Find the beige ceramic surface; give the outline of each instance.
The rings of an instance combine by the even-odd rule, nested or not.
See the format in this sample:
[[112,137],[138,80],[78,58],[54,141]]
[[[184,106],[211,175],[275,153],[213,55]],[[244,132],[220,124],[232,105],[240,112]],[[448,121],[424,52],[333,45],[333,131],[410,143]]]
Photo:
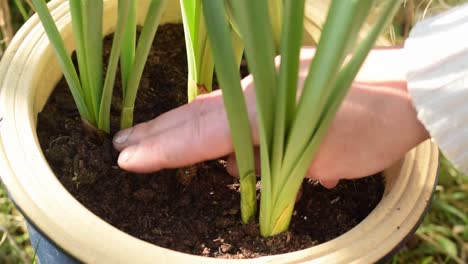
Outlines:
[[[45,102],[61,75],[56,61],[46,36],[36,16],[33,16],[16,35],[0,65],[0,174],[12,197],[30,220],[50,238],[72,255],[88,263],[254,263],[300,263],[304,262],[331,263],[371,263],[381,258],[394,248],[410,231],[416,225],[428,203],[435,183],[438,163],[438,151],[436,146],[429,141],[425,142],[408,153],[401,162],[385,172],[387,185],[384,197],[375,210],[364,221],[347,233],[333,240],[315,247],[298,252],[249,260],[219,260],[183,254],[152,245],[128,235],[109,225],[86,209],[63,188],[49,167],[40,149],[35,131],[37,112],[41,110]],[[68,5],[62,0],[54,0],[49,5],[70,50],[73,46]],[[116,0],[107,0],[105,4],[104,28],[106,33],[112,32],[116,17]],[[164,16],[164,22],[178,22],[180,17],[177,0],[170,0],[171,5]],[[148,2],[141,0],[138,6],[141,18],[143,18]]]

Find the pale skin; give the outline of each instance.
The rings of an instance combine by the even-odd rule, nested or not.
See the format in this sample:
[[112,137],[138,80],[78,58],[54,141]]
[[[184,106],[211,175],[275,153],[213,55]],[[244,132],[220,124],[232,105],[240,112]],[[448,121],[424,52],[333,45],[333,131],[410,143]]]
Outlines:
[[[374,49],[368,57],[333,122],[316,156],[312,161],[306,177],[317,179],[327,188],[334,188],[340,179],[348,179],[359,178],[374,174],[385,169],[403,157],[406,152],[430,137],[428,133],[418,119],[406,86],[404,63],[404,50],[399,48]],[[146,173],[168,168],[176,168],[229,155],[227,171],[233,175],[237,174],[233,149],[227,118],[223,105],[222,95],[220,90],[198,97],[192,102],[161,115],[154,119],[120,132],[114,138],[114,146],[121,152],[118,161],[119,166],[124,170]],[[252,76],[248,76],[241,81],[246,98],[254,143],[259,142],[256,126],[254,88]],[[314,52],[313,48],[303,48],[301,54],[301,70],[300,79],[303,81]]]

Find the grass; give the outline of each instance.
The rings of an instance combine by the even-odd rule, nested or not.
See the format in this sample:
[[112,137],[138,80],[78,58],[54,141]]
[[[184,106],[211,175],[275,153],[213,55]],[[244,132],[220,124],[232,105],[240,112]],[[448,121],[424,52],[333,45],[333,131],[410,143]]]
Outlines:
[[[34,251],[30,243],[25,221],[24,218],[16,208],[13,203],[8,197],[7,192],[0,180],[0,263],[8,264],[19,263],[34,263]],[[0,58],[14,34],[32,13],[30,0],[0,0],[0,29]]]
[[468,177],[457,171],[443,156],[441,158],[439,181],[430,211],[415,234],[406,245],[389,263],[468,263]]
[[[396,256],[387,263],[468,263],[468,177],[455,169],[447,160],[442,157],[440,167],[440,179],[430,211],[415,234]],[[0,263],[33,263],[34,251],[29,242],[24,219],[8,198],[5,190],[0,183]],[[403,9],[395,20],[392,36],[395,44],[401,42],[407,32],[404,25],[411,24],[418,18],[445,10],[451,6],[467,2],[468,0],[407,0],[408,13]],[[24,21],[24,12],[15,4],[19,3],[23,5],[26,15],[30,14],[28,0],[0,0],[0,13],[5,12],[5,3],[9,5],[9,11],[11,19],[11,23],[0,24],[0,26],[11,25],[13,33]],[[0,41],[0,55],[5,45],[6,41]],[[2,40],[12,36],[3,36],[3,28],[0,33]]]
[[[468,263],[468,177],[460,172],[446,159],[442,155],[439,171],[439,180],[433,200],[429,211],[416,233],[396,255],[387,263],[409,263],[458,263],[456,264]],[[412,24],[416,21],[428,16],[441,12],[451,7],[468,2],[467,0],[417,0],[413,1],[406,1],[407,8],[407,12],[401,11],[395,20],[394,27],[391,35],[394,44],[402,44],[408,33],[409,29],[404,25]]]
[[15,207],[13,203],[8,199],[6,191],[3,186],[0,186],[0,263],[8,264],[11,263],[32,263],[33,253],[33,249],[30,244],[28,235],[23,217]]

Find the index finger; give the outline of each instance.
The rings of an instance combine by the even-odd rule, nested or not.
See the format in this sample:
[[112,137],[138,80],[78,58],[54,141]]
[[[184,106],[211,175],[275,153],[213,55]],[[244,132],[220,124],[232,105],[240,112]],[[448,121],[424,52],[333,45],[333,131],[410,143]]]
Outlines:
[[[167,168],[175,168],[189,165],[199,162],[221,157],[233,152],[232,140],[221,91],[216,91],[209,94],[197,97],[193,102],[168,112],[149,122],[141,124],[117,134],[114,140],[115,148],[122,151],[117,162],[121,168],[131,171],[145,173]],[[251,133],[254,144],[258,144],[258,138],[255,108],[255,95],[253,89],[253,76],[248,76],[241,81],[243,88],[251,126]]]

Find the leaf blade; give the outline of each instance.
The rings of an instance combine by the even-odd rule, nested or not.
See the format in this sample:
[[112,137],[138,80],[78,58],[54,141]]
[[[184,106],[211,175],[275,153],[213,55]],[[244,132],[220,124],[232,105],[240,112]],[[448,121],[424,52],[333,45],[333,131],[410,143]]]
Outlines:
[[64,42],[47,6],[43,0],[32,0],[35,9],[42,23],[56,55],[59,63],[66,79],[80,114],[89,121],[91,121],[92,117],[87,107],[88,107],[84,99],[81,84],[76,70],[65,46]]
[[215,0],[203,0],[204,8],[204,12],[207,22],[208,35],[213,44],[212,49],[216,72],[223,92],[223,99],[230,127],[240,175],[241,189],[241,211],[243,222],[246,223],[254,216],[256,209],[256,181],[254,159],[253,144],[250,129],[250,123],[243,93],[240,84],[240,79],[237,66],[237,60],[234,48],[231,41],[231,34],[228,23],[224,14],[225,7],[223,1]]
[[150,4],[143,28],[139,39],[136,51],[135,58],[129,77],[126,95],[125,94],[123,105],[121,120],[121,128],[127,128],[133,125],[133,112],[138,89],[139,84],[153,40],[156,34],[160,19],[167,3],[167,0],[152,0]]

